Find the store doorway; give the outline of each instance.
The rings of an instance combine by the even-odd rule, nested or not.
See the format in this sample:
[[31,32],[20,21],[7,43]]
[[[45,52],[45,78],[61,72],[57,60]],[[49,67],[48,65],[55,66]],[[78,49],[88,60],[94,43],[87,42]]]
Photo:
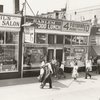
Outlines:
[[61,49],[57,49],[56,52],[56,58],[59,62],[61,66],[61,64],[63,55],[63,50]]
[[50,60],[54,59],[54,49],[50,49],[48,50],[47,61],[52,61]]

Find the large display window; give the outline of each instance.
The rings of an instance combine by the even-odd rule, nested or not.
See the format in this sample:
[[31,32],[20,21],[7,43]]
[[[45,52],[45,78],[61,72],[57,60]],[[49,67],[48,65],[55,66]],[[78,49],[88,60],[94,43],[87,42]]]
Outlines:
[[47,52],[47,48],[45,47],[25,47],[24,50],[24,55],[23,64],[24,66],[22,67],[32,67],[30,68],[35,67],[39,67],[41,63],[41,62],[46,56]]
[[19,33],[15,32],[0,32],[0,73],[7,72],[11,72],[18,71],[18,47],[19,41],[18,43],[19,39]]
[[66,65],[65,63],[66,66],[64,67],[73,67],[73,61],[76,60],[77,60],[78,66],[81,67],[85,66],[85,59],[86,51],[87,51],[86,47],[75,47],[67,48],[66,46],[65,50],[64,54],[65,52],[65,61]]

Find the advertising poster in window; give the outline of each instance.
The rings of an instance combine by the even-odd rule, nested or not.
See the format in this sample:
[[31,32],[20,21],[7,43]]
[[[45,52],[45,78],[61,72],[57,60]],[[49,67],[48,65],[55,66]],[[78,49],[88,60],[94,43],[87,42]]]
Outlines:
[[85,57],[86,51],[86,47],[72,47],[71,49],[70,47],[70,52],[67,51],[68,47],[67,49],[66,47],[65,56],[66,67],[73,67],[74,62],[75,58],[77,62],[79,67],[83,67],[85,63]]
[[24,34],[25,34],[24,38],[24,42],[29,43],[34,43],[34,27],[25,27],[24,30]]
[[26,65],[28,67],[37,67],[35,66],[40,67],[36,65],[39,65],[41,62],[45,57],[47,52],[47,48],[45,47],[26,47],[24,53],[24,65]]

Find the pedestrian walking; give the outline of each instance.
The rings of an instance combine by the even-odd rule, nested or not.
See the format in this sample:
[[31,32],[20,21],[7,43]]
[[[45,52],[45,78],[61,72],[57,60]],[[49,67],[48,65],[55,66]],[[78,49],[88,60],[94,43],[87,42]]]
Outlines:
[[59,78],[64,77],[62,78],[66,78],[64,71],[64,62],[62,62],[60,67],[59,70],[58,75],[59,73]]
[[48,64],[47,62],[44,68],[45,72],[44,70],[44,76],[41,86],[42,89],[46,84],[47,83],[49,83],[49,88],[52,88],[52,83],[51,74],[53,74],[52,67],[51,68],[51,63],[49,62]]
[[41,85],[45,75],[45,60],[42,60],[40,68],[40,75],[37,77],[38,79],[40,83],[41,81]]
[[73,76],[74,80],[76,80],[79,74],[78,73],[78,65],[76,61],[73,67],[72,74],[72,78]]
[[90,71],[92,71],[92,64],[91,60],[88,60],[87,58],[86,63],[85,74],[86,72],[85,77],[86,80],[88,78],[88,75],[91,79],[91,76]]

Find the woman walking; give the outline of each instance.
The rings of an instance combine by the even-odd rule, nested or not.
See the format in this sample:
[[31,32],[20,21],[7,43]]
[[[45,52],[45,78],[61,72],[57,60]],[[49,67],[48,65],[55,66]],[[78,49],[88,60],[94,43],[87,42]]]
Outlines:
[[87,58],[86,63],[86,70],[85,79],[87,79],[89,75],[90,79],[91,77],[90,71],[92,71],[92,64],[91,60],[88,60]]
[[74,80],[77,80],[78,74],[78,66],[76,61],[73,67],[72,74],[73,79],[74,77]]

